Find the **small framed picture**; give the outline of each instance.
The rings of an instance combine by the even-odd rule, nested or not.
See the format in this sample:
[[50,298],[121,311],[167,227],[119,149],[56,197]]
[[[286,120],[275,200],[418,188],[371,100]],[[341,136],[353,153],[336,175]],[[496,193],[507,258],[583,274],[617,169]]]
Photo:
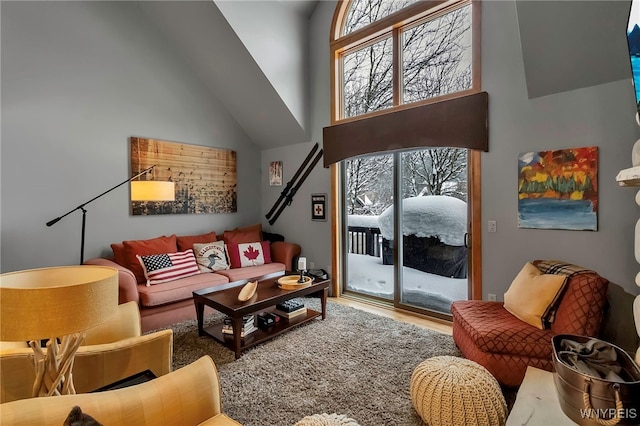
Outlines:
[[274,161],[270,162],[269,173],[269,186],[282,186],[282,180],[283,172],[282,167],[283,169],[282,161]]
[[312,220],[317,221],[327,221],[326,214],[326,194],[311,194],[312,206]]

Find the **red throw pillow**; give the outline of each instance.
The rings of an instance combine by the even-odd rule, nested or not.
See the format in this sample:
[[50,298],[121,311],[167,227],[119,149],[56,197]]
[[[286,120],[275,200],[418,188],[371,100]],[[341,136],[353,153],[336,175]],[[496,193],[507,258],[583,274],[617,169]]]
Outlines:
[[226,244],[234,243],[232,244],[249,243],[263,240],[262,235],[262,224],[255,224],[247,227],[239,228],[229,231],[224,231],[223,239]]
[[111,246],[114,256],[114,262],[122,266],[126,267],[126,253],[125,249],[124,244],[120,243],[112,243]]
[[205,234],[190,236],[177,236],[177,247],[179,251],[184,251],[189,249],[193,249],[193,244],[199,244],[212,242],[217,240],[216,233],[212,231],[212,232]]
[[134,274],[138,283],[145,283],[146,280],[143,269],[136,256],[141,255],[161,254],[168,253],[173,253],[177,251],[176,234],[169,236],[163,236],[147,240],[135,240],[123,242],[126,258],[126,264],[122,265],[131,270]]
[[258,242],[234,244],[235,243],[227,244],[226,246],[231,268],[239,268],[249,266],[256,266],[271,263],[270,250],[270,245],[268,241],[261,241],[263,242]]

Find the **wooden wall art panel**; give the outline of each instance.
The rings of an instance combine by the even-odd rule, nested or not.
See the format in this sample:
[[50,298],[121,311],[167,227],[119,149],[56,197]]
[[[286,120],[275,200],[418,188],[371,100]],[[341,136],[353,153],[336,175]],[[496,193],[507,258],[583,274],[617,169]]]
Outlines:
[[175,183],[175,202],[153,202],[131,201],[132,215],[233,213],[237,211],[237,163],[236,152],[232,150],[193,145],[183,143],[136,137],[130,137],[131,174],[135,175],[156,164],[152,172],[139,179],[146,180],[170,181]]

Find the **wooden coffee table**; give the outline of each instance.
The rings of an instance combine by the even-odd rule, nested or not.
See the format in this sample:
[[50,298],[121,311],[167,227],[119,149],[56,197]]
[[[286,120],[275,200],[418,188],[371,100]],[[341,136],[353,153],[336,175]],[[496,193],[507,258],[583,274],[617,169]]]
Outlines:
[[[222,286],[216,286],[194,291],[193,296],[198,322],[198,332],[200,336],[208,335],[234,351],[236,360],[242,355],[242,351],[279,335],[294,327],[311,321],[320,316],[324,320],[326,316],[326,303],[330,281],[317,279],[308,287],[292,290],[285,290],[278,287],[277,280],[285,274],[266,275],[259,278],[256,294],[247,302],[238,302],[238,295],[245,283],[256,279],[239,281]],[[307,315],[300,315],[290,319],[281,318],[281,320],[267,329],[259,328],[245,337],[241,337],[242,321],[243,316],[263,312],[272,312],[277,304],[295,298],[309,295],[321,297],[321,312],[307,308]],[[208,306],[229,316],[232,321],[233,335],[222,333],[222,324],[218,324],[204,328],[204,306]]]

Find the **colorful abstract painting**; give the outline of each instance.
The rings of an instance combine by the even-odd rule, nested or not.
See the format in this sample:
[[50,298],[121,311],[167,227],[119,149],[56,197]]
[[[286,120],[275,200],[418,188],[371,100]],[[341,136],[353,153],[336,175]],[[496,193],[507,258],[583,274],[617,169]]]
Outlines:
[[520,154],[518,161],[518,226],[522,228],[579,230],[597,231],[598,193],[598,147],[583,147],[550,151],[530,152]]
[[183,143],[136,137],[130,137],[131,173],[135,175],[152,166],[156,166],[147,178],[163,181],[171,181],[175,183],[175,202],[153,202],[131,201],[132,215],[182,214],[232,213],[237,211],[237,167],[236,152],[232,150],[193,145]]

